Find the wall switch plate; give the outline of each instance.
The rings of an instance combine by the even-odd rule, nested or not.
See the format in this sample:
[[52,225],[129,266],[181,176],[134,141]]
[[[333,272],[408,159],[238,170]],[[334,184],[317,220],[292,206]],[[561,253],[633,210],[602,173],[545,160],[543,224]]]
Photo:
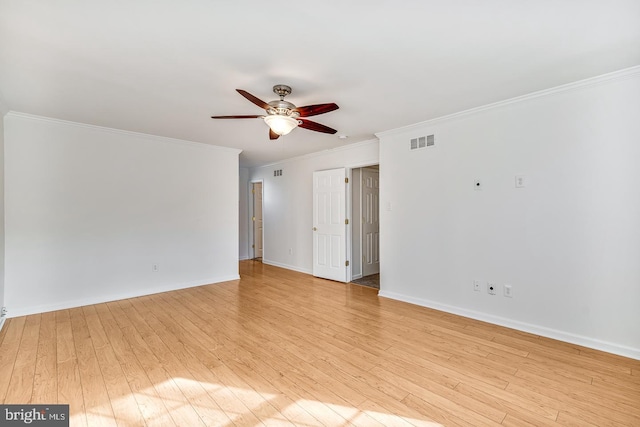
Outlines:
[[482,181],[479,179],[475,179],[473,183],[473,188],[477,191],[483,190],[482,189]]
[[477,280],[473,281],[474,291],[479,292],[481,291],[481,281]]
[[513,292],[512,285],[508,284],[505,284],[504,287],[504,296],[507,297],[512,298],[513,296]]

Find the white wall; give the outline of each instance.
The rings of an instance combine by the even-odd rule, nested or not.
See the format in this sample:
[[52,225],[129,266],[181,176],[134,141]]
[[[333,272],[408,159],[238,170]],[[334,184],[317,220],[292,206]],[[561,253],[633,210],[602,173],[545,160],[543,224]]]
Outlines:
[[[4,241],[5,236],[4,221],[5,206],[4,199],[4,116],[9,112],[1,96],[0,97],[0,308],[5,306],[4,302],[5,300],[5,266],[4,255],[5,249]],[[0,329],[4,323],[4,319],[0,319]]]
[[[239,150],[229,149],[18,114],[10,113],[5,118],[6,273],[5,296],[10,317],[234,279],[238,277],[238,160]],[[152,264],[160,266],[157,272],[152,271]]]
[[[314,171],[343,167],[356,167],[379,163],[379,145],[377,139],[362,143],[352,144],[336,149],[284,161],[280,163],[251,169],[249,180],[263,180],[263,221],[264,245],[263,262],[307,273],[312,273],[312,177]],[[273,177],[273,170],[282,169],[282,176]]]
[[[379,134],[381,173],[381,295],[437,308],[640,359],[640,119],[640,67],[468,113]],[[435,134],[435,147],[409,151],[409,138]],[[473,291],[473,279],[496,282],[499,290],[496,296]],[[526,175],[526,188],[515,188],[514,180],[517,173]],[[502,296],[504,283],[513,285],[513,299]],[[472,181],[480,179],[484,189],[475,191]]]
[[249,213],[249,195],[251,194],[249,191],[249,168],[239,168],[239,260],[245,260],[249,258],[249,225],[248,221]]

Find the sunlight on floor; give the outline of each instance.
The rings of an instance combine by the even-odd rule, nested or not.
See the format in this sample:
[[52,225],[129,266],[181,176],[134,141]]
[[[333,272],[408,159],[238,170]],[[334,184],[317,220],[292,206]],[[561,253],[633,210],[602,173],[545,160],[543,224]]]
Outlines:
[[[301,398],[294,400],[289,396],[279,393],[269,393],[241,387],[225,386],[182,378],[173,378],[130,395],[110,399],[116,419],[112,419],[109,409],[102,406],[87,408],[87,425],[103,425],[112,424],[135,425],[143,419],[147,425],[186,425],[200,425],[229,426],[278,425],[315,426],[329,425],[336,426],[359,425],[410,426],[443,427],[442,425],[429,420],[421,419],[384,412],[380,406],[366,399],[358,408],[349,405],[336,395],[335,402],[330,402]],[[74,420],[75,415],[70,418],[73,426]]]

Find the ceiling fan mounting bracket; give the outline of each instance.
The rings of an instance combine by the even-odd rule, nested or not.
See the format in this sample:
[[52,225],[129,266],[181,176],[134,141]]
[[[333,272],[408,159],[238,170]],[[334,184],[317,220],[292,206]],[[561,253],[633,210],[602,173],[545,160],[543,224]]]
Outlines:
[[287,85],[280,84],[278,85],[274,85],[273,88],[273,92],[280,96],[281,100],[283,100],[285,96],[289,95],[292,91],[291,87]]

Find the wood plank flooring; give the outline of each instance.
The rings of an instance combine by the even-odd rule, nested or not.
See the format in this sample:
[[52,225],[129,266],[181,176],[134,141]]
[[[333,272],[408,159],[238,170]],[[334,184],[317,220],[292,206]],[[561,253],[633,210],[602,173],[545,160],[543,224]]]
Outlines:
[[640,426],[640,362],[428,309],[378,297],[376,289],[328,281],[251,261],[242,261],[240,280],[62,311],[9,319],[0,334],[0,403],[69,403],[72,426],[253,426],[258,425],[345,426]]

